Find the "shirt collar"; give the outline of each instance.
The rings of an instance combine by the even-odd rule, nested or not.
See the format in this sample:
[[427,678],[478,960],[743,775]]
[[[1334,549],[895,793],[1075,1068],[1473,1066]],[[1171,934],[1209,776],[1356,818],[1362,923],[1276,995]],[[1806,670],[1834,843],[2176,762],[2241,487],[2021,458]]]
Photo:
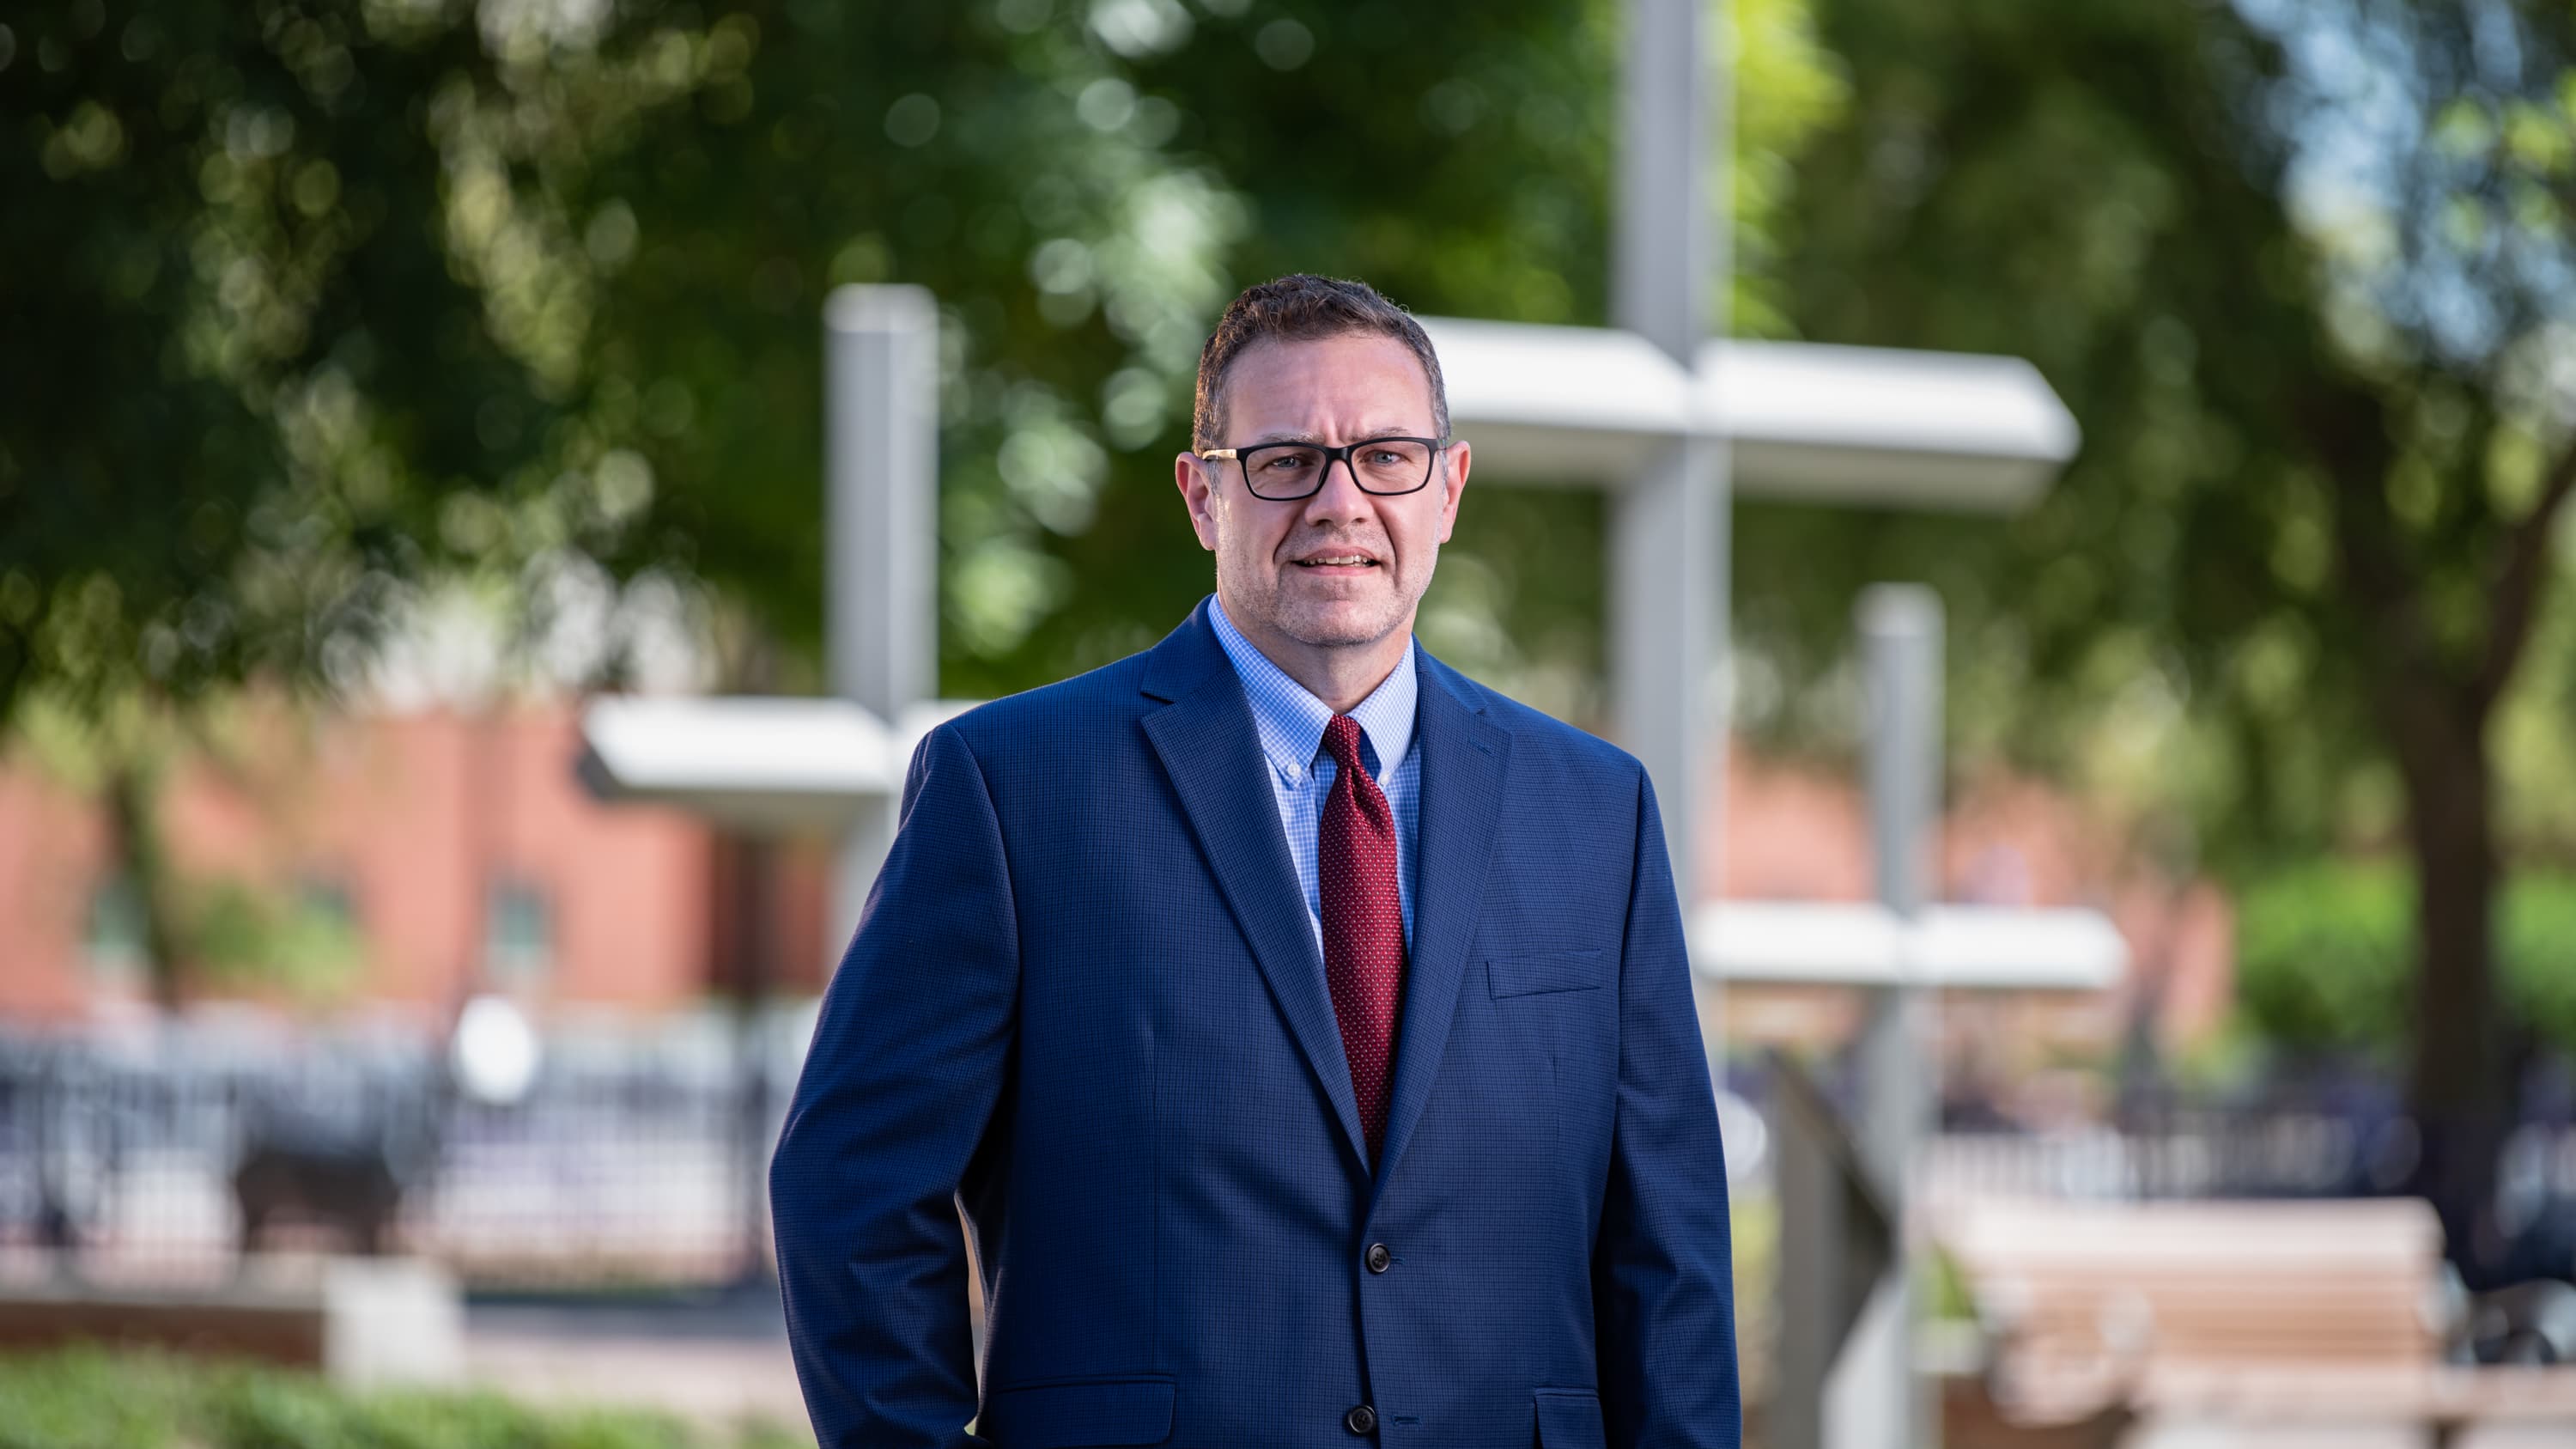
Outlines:
[[[1210,617],[1219,641],[1244,685],[1263,753],[1274,769],[1291,781],[1302,779],[1317,757],[1333,710],[1278,666],[1232,624],[1220,599],[1211,599]],[[1395,668],[1374,691],[1350,711],[1378,758],[1378,778],[1389,778],[1408,752],[1414,728],[1418,691],[1414,641],[1408,636],[1405,652]]]

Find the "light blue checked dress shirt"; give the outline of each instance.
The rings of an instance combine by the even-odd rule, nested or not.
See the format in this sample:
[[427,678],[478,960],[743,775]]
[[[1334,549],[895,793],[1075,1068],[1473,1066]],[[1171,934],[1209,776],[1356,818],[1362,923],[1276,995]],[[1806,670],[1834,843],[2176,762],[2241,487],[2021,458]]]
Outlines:
[[[1231,623],[1220,599],[1208,611],[1218,638],[1245,688],[1285,834],[1320,952],[1322,943],[1318,862],[1320,813],[1337,775],[1337,765],[1323,746],[1323,735],[1334,711],[1272,662]],[[1412,949],[1418,854],[1416,848],[1421,754],[1412,749],[1418,691],[1414,643],[1409,638],[1403,658],[1384,682],[1350,712],[1362,730],[1364,759],[1374,759],[1372,771],[1389,803],[1396,824],[1399,895],[1407,953]]]

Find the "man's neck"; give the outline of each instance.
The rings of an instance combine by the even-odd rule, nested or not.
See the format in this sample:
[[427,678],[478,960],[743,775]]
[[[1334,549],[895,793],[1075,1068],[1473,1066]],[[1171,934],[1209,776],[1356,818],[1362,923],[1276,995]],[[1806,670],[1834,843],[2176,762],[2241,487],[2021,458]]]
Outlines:
[[1310,645],[1286,636],[1247,616],[1249,611],[1226,608],[1226,617],[1236,630],[1278,668],[1338,714],[1346,714],[1370,696],[1401,663],[1410,641],[1412,614],[1381,639],[1364,644],[1337,646]]

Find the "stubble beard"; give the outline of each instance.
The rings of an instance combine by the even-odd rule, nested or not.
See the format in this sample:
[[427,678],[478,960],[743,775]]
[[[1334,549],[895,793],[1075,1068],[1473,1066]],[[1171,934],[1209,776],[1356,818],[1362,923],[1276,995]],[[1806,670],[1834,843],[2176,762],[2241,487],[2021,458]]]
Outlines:
[[[1299,589],[1291,572],[1301,566],[1284,562],[1250,570],[1251,578],[1229,577],[1238,571],[1220,568],[1220,593],[1270,630],[1309,648],[1350,648],[1376,644],[1405,626],[1424,590],[1404,587],[1410,580],[1395,578],[1363,580],[1377,587],[1354,598],[1327,598]],[[1424,560],[1423,583],[1427,587],[1432,560]],[[1378,569],[1391,571],[1394,565],[1381,561]],[[1382,559],[1386,556],[1384,548],[1373,549]]]

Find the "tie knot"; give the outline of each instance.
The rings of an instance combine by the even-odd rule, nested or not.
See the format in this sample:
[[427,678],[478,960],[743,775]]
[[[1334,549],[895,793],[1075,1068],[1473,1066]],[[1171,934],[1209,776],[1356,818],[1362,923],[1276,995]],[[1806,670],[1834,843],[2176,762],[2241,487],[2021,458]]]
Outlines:
[[1362,733],[1357,721],[1348,714],[1337,714],[1330,719],[1324,734],[1324,744],[1341,772],[1355,775],[1365,772],[1360,753]]

